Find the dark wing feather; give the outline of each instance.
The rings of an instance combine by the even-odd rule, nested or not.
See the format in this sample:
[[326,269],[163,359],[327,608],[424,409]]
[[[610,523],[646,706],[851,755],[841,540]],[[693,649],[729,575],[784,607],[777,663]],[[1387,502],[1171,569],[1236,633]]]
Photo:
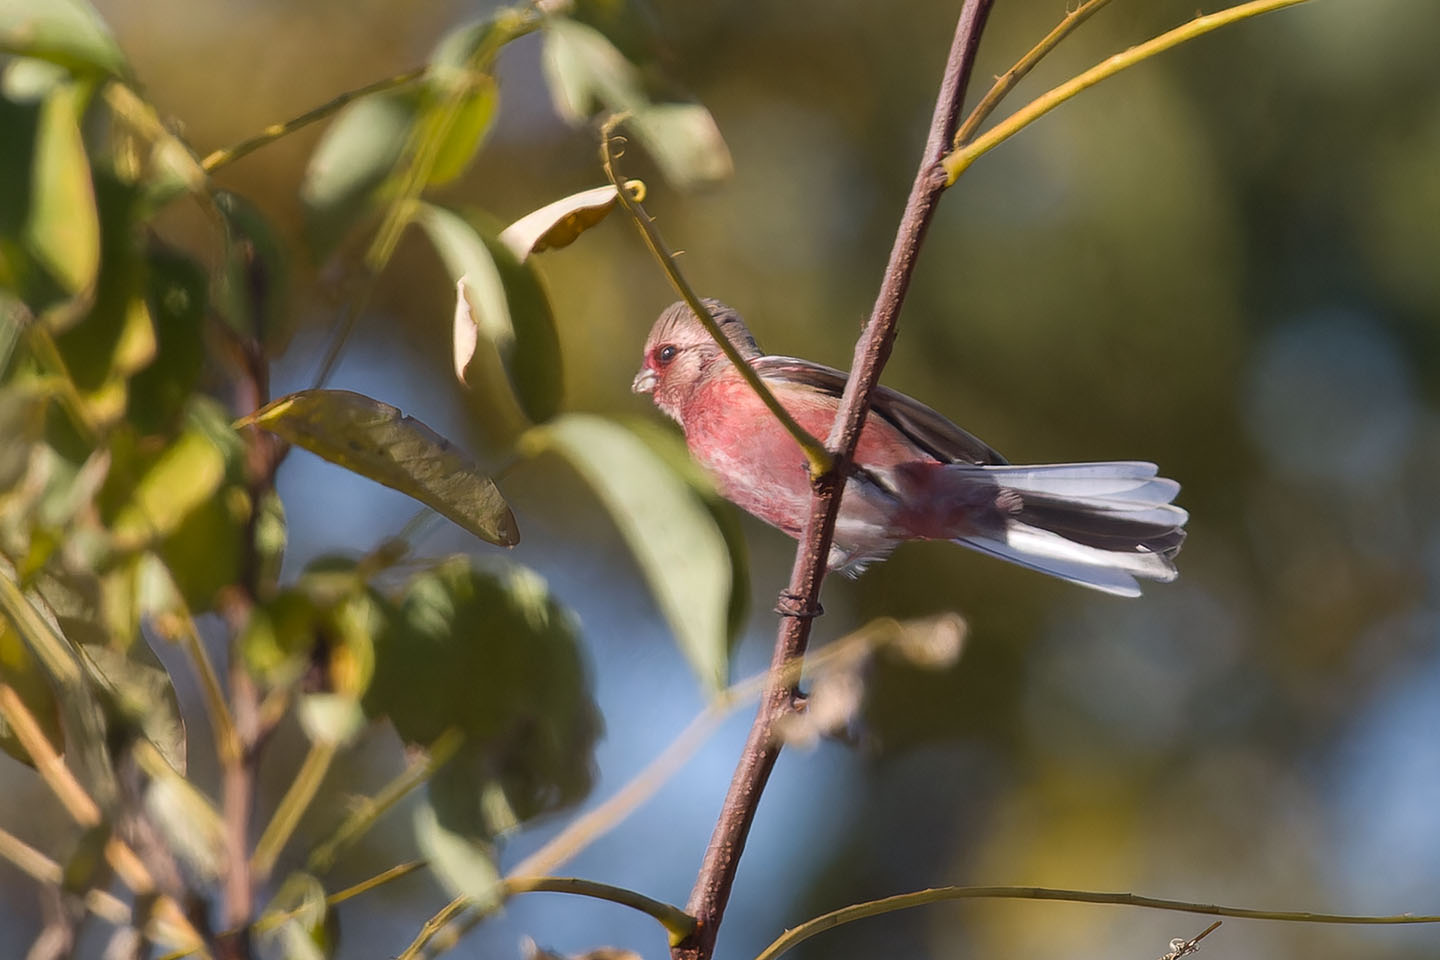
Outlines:
[[[883,386],[878,386],[872,402],[872,413],[884,419],[928,454],[941,462],[995,465],[1008,462],[996,451],[931,408],[907,396]],[[843,392],[847,379],[847,373],[797,358],[781,356],[761,356],[751,362],[763,379],[800,384],[838,398]]]

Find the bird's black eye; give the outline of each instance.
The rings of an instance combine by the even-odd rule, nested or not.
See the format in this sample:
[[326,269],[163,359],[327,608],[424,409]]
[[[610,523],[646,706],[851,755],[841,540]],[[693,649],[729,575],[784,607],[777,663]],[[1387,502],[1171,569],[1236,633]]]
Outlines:
[[674,345],[665,345],[657,351],[656,358],[659,364],[666,365],[673,361],[678,351]]

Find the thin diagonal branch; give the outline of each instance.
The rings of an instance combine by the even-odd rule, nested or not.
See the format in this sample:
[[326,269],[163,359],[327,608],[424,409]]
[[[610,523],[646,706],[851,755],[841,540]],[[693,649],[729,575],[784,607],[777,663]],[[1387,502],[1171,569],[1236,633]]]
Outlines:
[[857,345],[850,375],[827,444],[835,463],[815,483],[810,510],[786,594],[782,596],[782,617],[771,665],[771,681],[758,710],[685,912],[697,918],[696,931],[671,952],[675,960],[707,960],[711,956],[738,865],[762,793],[780,749],[773,735],[774,723],[793,709],[796,684],[788,675],[787,666],[804,655],[825,571],[846,475],[883,365],[889,356],[898,317],[928,225],[947,182],[940,163],[957,129],[964,93],[993,0],[966,0],[961,10],[922,158],[896,237],[875,306]]
[[660,264],[675,291],[687,304],[751,389],[802,449],[809,463],[812,475],[819,476],[832,467],[831,457],[820,441],[803,428],[777,399],[761,377],[740,354],[737,348],[720,329],[716,321],[680,271],[675,259],[648,213],[626,187],[627,181],[619,172],[615,163],[617,158],[612,149],[615,127],[626,118],[621,114],[607,120],[601,131],[601,153],[602,165],[608,177],[617,190],[619,200],[633,220],[654,257]]
[[413,83],[425,75],[427,68],[422,67],[408,70],[342,93],[322,104],[288,120],[267,126],[257,134],[226,148],[217,149],[204,158],[200,164],[205,173],[212,173],[262,147],[309,125],[333,115],[353,101],[363,97],[390,90]]

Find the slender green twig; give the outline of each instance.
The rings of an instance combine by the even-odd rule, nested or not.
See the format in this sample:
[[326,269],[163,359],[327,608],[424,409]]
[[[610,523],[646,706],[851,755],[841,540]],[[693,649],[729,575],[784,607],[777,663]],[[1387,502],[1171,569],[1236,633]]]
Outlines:
[[312,744],[294,780],[288,788],[256,844],[251,860],[251,871],[256,880],[262,882],[271,872],[279,855],[314,798],[337,752],[337,744],[330,742],[317,742]]
[[423,956],[423,952],[432,939],[454,919],[464,912],[469,906],[471,901],[464,897],[458,897],[453,899],[424,923],[410,944],[394,960],[418,960]]
[[215,150],[201,160],[201,167],[207,173],[211,173],[257,150],[302,128],[331,116],[356,99],[398,88],[414,82],[426,74],[427,68],[422,67],[408,70],[341,93],[330,100],[291,119],[267,126],[257,134],[228,147]]
[[1086,0],[1063,18],[1059,24],[1013,66],[998,78],[957,129],[953,139],[953,148],[958,149],[971,138],[1008,93],[1055,47],[1092,15],[1108,4],[1111,0]]
[[435,772],[452,758],[465,737],[459,728],[449,728],[426,749],[423,757],[410,765],[372,797],[366,799],[347,816],[334,833],[311,852],[307,860],[307,870],[319,874],[328,871],[341,851],[367,832],[375,822],[417,787],[426,783]]
[[[508,878],[504,883],[504,897],[527,892],[549,892],[579,895],[607,901],[630,907],[655,919],[665,930],[671,946],[678,944],[694,930],[695,919],[676,906],[643,895],[631,890],[585,879],[561,877]],[[428,943],[431,948],[426,955],[436,956],[454,947],[465,934],[488,915],[486,911],[477,909],[460,921],[443,930],[437,930]],[[402,954],[398,960],[407,960],[407,954]],[[427,944],[421,941],[419,947],[424,948]]]
[[687,934],[694,927],[694,919],[674,905],[648,897],[628,889],[591,880],[569,877],[518,877],[505,880],[505,891],[507,895],[531,892],[546,892],[576,895],[603,900],[632,908],[653,918],[665,928],[673,943]]
[[796,945],[820,933],[857,920],[938,902],[967,899],[1037,900],[1122,905],[1244,919],[1331,924],[1375,925],[1440,923],[1440,915],[1422,916],[1411,915],[1371,916],[1259,910],[1147,897],[1134,894],[1019,886],[979,886],[934,888],[852,905],[819,916],[785,932],[757,956],[755,960],[773,960]]
[[617,189],[621,203],[634,221],[652,254],[661,266],[675,291],[681,296],[750,387],[803,450],[809,463],[812,476],[819,476],[831,470],[832,458],[824,444],[798,424],[719,327],[713,317],[684,277],[650,216],[625,187],[627,180],[617,171],[611,146],[614,138],[614,129],[626,119],[621,113],[607,120],[601,130],[601,157],[606,174]]
[[[388,883],[411,874],[429,865],[425,860],[415,860],[399,864],[346,888],[326,896],[325,901],[327,907],[332,907]],[[281,924],[300,915],[306,908],[298,907],[290,910],[263,915],[254,925],[255,932],[262,933],[275,928]],[[197,952],[194,948],[177,950],[163,955],[159,960],[183,960]],[[224,935],[233,935],[236,931],[226,931]]]
[[946,155],[942,160],[949,186],[979,157],[1069,99],[1108,78],[1156,55],[1222,27],[1259,15],[1302,3],[1308,0],[1254,0],[1211,14],[1200,16],[1181,26],[1109,58],[1092,68],[1041,95],[982,135]]

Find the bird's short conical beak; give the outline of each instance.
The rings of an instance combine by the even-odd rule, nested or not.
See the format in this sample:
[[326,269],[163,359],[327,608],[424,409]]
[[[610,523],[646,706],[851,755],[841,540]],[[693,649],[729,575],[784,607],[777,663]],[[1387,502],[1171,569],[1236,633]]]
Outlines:
[[648,367],[641,369],[632,382],[632,392],[639,394],[646,394],[653,393],[657,385],[658,377],[655,371]]

